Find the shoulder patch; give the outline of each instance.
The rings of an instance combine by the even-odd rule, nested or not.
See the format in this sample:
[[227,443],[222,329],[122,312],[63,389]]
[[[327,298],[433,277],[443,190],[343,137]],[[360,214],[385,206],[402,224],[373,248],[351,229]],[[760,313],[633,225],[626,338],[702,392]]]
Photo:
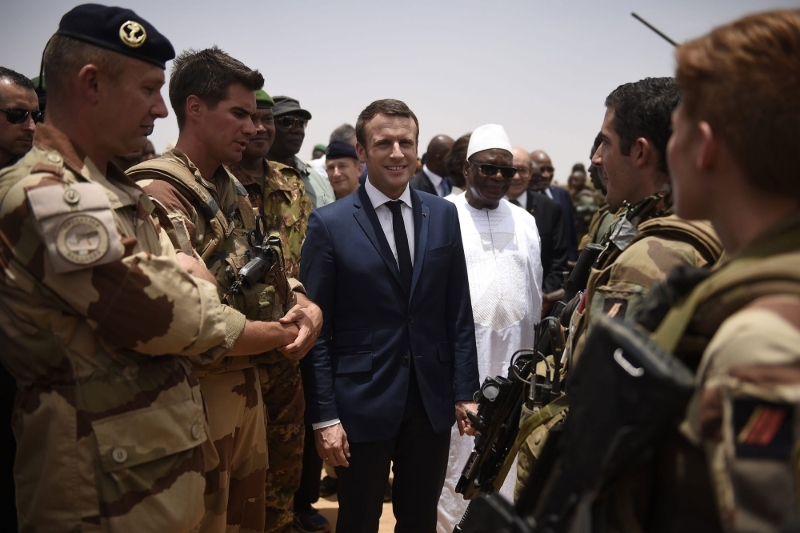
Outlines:
[[733,414],[732,419],[735,450],[737,457],[787,460],[791,457],[793,440],[792,429],[794,414],[794,406],[789,404],[780,404],[750,397],[733,399]]

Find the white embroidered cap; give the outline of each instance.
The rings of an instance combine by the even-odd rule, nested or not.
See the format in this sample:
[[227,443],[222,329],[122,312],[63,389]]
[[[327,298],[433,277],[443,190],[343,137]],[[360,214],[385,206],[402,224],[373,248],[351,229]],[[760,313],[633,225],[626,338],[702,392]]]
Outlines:
[[466,157],[469,159],[473,154],[484,150],[493,149],[502,149],[512,153],[512,145],[503,127],[496,124],[486,124],[475,129],[472,134],[469,143]]

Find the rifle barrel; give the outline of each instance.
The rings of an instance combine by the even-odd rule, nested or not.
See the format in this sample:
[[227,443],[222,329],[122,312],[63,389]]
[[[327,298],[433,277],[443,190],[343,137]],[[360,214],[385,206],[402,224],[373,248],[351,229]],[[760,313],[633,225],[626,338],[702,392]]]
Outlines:
[[679,46],[677,43],[655,27],[644,19],[634,12],[632,12],[631,15],[638,20],[675,47]]

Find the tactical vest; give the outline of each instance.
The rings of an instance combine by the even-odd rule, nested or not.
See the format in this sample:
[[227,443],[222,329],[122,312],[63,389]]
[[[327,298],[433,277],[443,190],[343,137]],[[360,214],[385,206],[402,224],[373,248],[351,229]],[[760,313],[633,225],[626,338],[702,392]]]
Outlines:
[[[715,263],[722,252],[721,245],[709,225],[681,219],[668,213],[657,211],[657,207],[663,195],[658,194],[648,198],[633,208],[619,220],[618,224],[627,224],[627,228],[614,227],[604,242],[605,248],[592,267],[587,287],[586,309],[590,307],[592,291],[607,281],[607,270],[629,246],[645,238],[654,237],[687,242],[694,248],[711,264]],[[543,447],[550,428],[565,419],[568,413],[568,396],[565,401],[560,402],[541,414],[523,410],[520,431],[514,445],[514,450],[522,450],[519,461],[516,493],[520,491]],[[588,319],[585,311],[571,328],[569,343],[573,345],[570,353],[582,350],[586,339],[585,333]],[[624,245],[615,244],[614,238],[622,238]],[[575,363],[571,358],[566,367],[568,368]],[[575,305],[568,305],[566,309],[574,309]],[[577,346],[574,340],[578,336]]]
[[[711,265],[715,264],[722,252],[721,244],[709,224],[685,220],[673,215],[653,212],[644,214],[635,226],[625,217],[619,221],[618,225],[629,225],[628,229],[615,227],[605,242],[605,248],[593,266],[588,280],[585,301],[585,309],[588,310],[591,306],[596,288],[605,284],[610,274],[609,268],[629,246],[646,238],[653,237],[674,241],[680,241],[690,244]],[[585,333],[588,326],[587,311],[583,312],[570,332],[571,353],[581,353],[585,340]],[[615,238],[625,241],[623,247],[615,243]],[[635,223],[638,217],[633,217]],[[628,231],[628,237],[623,236]]]
[[[239,270],[247,264],[254,255],[248,241],[248,234],[256,228],[255,214],[249,201],[246,189],[234,178],[228,174],[235,187],[237,202],[228,213],[224,212],[209,191],[200,183],[192,172],[180,162],[172,159],[158,158],[139,164],[127,172],[136,181],[157,177],[176,187],[185,197],[194,199],[211,229],[214,236],[196,250],[218,282],[222,302],[242,312],[248,319],[272,321],[280,319],[295,302],[294,292],[286,290],[276,290],[276,287],[288,287],[283,269],[283,257],[278,268],[269,273],[266,280],[251,289],[242,287],[236,292],[229,291],[237,278]],[[193,247],[182,219],[170,217],[175,231],[168,231],[173,241],[184,252],[190,254]],[[274,350],[263,356],[256,356],[252,362],[272,362],[282,359],[283,355]]]

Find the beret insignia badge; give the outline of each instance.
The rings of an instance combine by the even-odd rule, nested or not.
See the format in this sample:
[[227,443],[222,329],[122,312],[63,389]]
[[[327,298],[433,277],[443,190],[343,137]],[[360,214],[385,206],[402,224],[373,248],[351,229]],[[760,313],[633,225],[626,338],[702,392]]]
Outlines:
[[146,31],[142,25],[134,21],[127,21],[120,27],[119,34],[121,41],[127,46],[131,48],[138,48],[144,44],[147,37]]

